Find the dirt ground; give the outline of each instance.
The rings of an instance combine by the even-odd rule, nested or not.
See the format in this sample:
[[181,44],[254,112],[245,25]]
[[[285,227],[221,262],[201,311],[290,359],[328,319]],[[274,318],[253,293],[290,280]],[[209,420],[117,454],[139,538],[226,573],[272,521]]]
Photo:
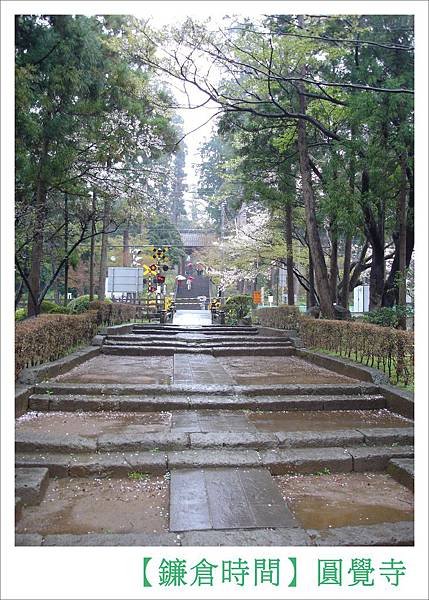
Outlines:
[[[44,499],[39,506],[24,508],[22,516],[16,527],[16,533],[38,533],[42,535],[55,534],[118,533],[159,533],[168,531],[169,503],[169,482],[161,476],[147,476],[143,474],[131,473],[128,479],[91,479],[77,478],[51,479]],[[138,480],[131,477],[143,477]]]
[[388,475],[376,473],[348,473],[346,474],[320,475],[282,475],[274,478],[283,496],[289,507],[305,528],[318,529],[358,525],[368,525],[377,523],[413,520],[413,507],[414,497],[413,493]]

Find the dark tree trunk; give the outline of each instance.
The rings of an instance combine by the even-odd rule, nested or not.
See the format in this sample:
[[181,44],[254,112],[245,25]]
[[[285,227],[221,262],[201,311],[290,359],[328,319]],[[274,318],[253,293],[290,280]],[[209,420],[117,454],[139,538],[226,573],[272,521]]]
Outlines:
[[294,269],[293,250],[292,225],[293,212],[292,203],[288,201],[285,208],[285,227],[286,249],[287,284],[288,305],[295,305],[294,278],[293,267]]
[[90,247],[89,270],[89,297],[90,301],[94,301],[94,284],[95,250],[95,243],[96,221],[96,195],[93,191],[92,204],[92,209],[91,230]]
[[369,309],[370,311],[381,307],[381,303],[384,287],[385,267],[384,248],[384,244],[379,244],[372,242],[372,261],[370,272],[370,294]]
[[316,306],[317,302],[315,292],[314,270],[311,252],[309,249],[308,279],[309,285],[309,289],[307,295],[307,309]]
[[337,302],[337,296],[338,274],[338,241],[337,234],[334,228],[331,223],[331,244],[330,267],[329,279],[331,295],[331,300],[333,304]]
[[[333,318],[334,316],[327,270],[317,224],[315,208],[315,201],[311,179],[311,169],[309,159],[307,141],[305,127],[305,121],[301,119],[298,122],[298,145],[301,177],[302,179],[302,191],[305,208],[308,241],[312,257],[317,290],[320,302],[320,308],[323,316]],[[300,107],[301,113],[305,113],[305,96],[300,92]]]
[[[406,268],[409,267],[414,248],[414,181],[412,172],[408,167],[406,171],[409,189],[408,200],[408,204],[406,224]],[[390,272],[385,284],[382,305],[385,307],[393,307],[398,300],[397,295],[396,277],[399,270],[399,260],[398,237],[397,232],[394,237],[395,247],[395,253]]]
[[369,310],[380,308],[384,289],[385,269],[384,246],[384,208],[380,207],[377,222],[372,212],[368,197],[370,186],[369,174],[366,168],[362,173],[362,181],[361,188],[362,204],[365,222],[365,232],[372,249],[372,255],[370,275],[370,291]]
[[66,306],[68,301],[68,285],[69,263],[68,253],[69,233],[69,220],[68,199],[68,195],[69,194],[65,193],[64,200],[64,221],[65,225],[64,232],[64,253],[65,257],[64,270],[64,306]]
[[41,273],[41,267],[43,256],[44,232],[46,217],[46,195],[47,191],[45,183],[39,175],[36,193],[34,231],[32,249],[30,263],[30,270],[28,278],[29,287],[28,304],[28,316],[35,316],[39,314],[40,310],[40,295],[41,283],[40,279]]
[[340,303],[344,308],[348,309],[349,305],[350,281],[351,255],[352,241],[352,235],[347,235],[345,239],[344,256],[344,261],[343,276],[341,294]]
[[125,228],[123,232],[123,267],[129,267],[130,265],[130,260],[129,233],[129,222],[127,222],[125,226]]
[[105,299],[105,282],[107,266],[108,237],[108,230],[110,222],[110,217],[111,203],[110,199],[106,198],[104,202],[103,227],[101,245],[100,268],[99,272],[98,293],[98,299],[101,301]]
[[402,174],[400,192],[398,196],[397,207],[398,235],[399,272],[398,273],[399,278],[398,285],[398,304],[403,310],[398,319],[400,329],[406,329],[406,316],[405,312],[406,304],[406,238],[407,212],[407,183],[406,164],[405,157],[401,156],[401,166]]

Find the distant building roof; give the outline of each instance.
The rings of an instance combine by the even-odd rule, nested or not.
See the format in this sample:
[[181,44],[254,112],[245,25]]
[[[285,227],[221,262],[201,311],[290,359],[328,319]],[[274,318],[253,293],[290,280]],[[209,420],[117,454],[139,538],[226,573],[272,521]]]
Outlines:
[[187,229],[182,229],[184,230],[179,230],[184,246],[188,248],[198,248],[211,246],[216,237],[214,231],[209,230]]

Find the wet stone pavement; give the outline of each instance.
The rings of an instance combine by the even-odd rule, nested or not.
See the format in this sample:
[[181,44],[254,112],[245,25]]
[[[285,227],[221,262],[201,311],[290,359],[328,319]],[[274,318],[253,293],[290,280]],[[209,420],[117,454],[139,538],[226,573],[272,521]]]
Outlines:
[[[16,420],[16,460],[23,473],[33,468],[49,481],[43,500],[36,506],[18,506],[17,544],[70,545],[179,545],[310,545],[329,541],[329,531],[336,531],[336,544],[391,545],[412,543],[413,495],[409,482],[414,422],[387,410],[385,400],[376,386],[321,367],[293,355],[293,346],[286,336],[260,334],[256,328],[212,328],[206,311],[184,311],[176,317],[176,324],[186,323],[191,328],[138,326],[135,334],[115,335],[109,343],[115,346],[115,354],[103,353],[39,386],[30,399],[31,410]],[[216,356],[208,350],[211,342],[234,349],[231,356]],[[144,355],[129,355],[129,347],[144,347]],[[149,355],[152,342],[157,348],[157,356]],[[388,469],[391,460],[396,460],[395,469]],[[347,527],[359,527],[352,536]],[[392,537],[392,522],[399,533]],[[163,343],[168,353],[162,356]]]

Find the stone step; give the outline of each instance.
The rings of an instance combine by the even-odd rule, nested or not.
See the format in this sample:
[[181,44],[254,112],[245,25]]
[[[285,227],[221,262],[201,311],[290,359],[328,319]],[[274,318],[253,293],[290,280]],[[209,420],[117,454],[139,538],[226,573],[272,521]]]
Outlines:
[[311,545],[310,538],[303,528],[287,528],[215,530],[207,530],[185,531],[181,533],[100,533],[78,534],[52,534],[44,536],[37,534],[15,534],[15,546],[132,546],[147,547],[156,546],[160,547],[171,546],[303,546]]
[[42,467],[48,469],[50,476],[65,477],[117,477],[126,476],[130,473],[164,474],[167,470],[167,458],[165,453],[157,451],[138,452],[90,453],[73,454],[69,453],[37,451],[39,452],[21,452],[15,454],[15,463],[18,468],[27,468]]
[[147,384],[87,383],[72,383],[57,381],[39,382],[35,387],[36,393],[59,394],[120,395],[146,395],[150,394],[155,396],[164,395],[203,395],[212,396],[225,395],[270,396],[312,395],[316,396],[335,395],[379,395],[379,389],[377,385],[362,382],[349,384],[280,384],[264,385],[176,384]]
[[414,460],[405,458],[394,458],[389,461],[387,468],[387,472],[397,481],[405,486],[412,491],[414,491]]
[[233,348],[240,347],[246,348],[251,347],[261,348],[274,346],[279,348],[286,347],[293,347],[292,341],[286,340],[262,340],[258,339],[241,341],[226,339],[221,339],[217,338],[212,340],[199,340],[192,339],[188,340],[167,338],[165,339],[153,339],[150,337],[140,336],[124,338],[120,336],[109,337],[104,340],[103,345],[110,345],[117,346],[121,345],[126,346],[153,347],[153,345],[167,347],[189,347],[206,348],[229,347]]
[[208,344],[229,342],[234,345],[242,343],[251,344],[268,342],[273,345],[287,343],[292,344],[291,340],[285,336],[235,336],[231,337],[226,335],[207,336],[201,333],[186,333],[180,332],[173,336],[170,334],[166,335],[156,334],[137,334],[107,335],[104,341],[129,342],[163,342],[174,343],[181,342],[179,343],[194,342],[203,345]]
[[243,409],[269,411],[277,410],[281,411],[294,410],[374,410],[386,407],[386,399],[380,395],[362,395],[356,394],[326,395],[266,396],[224,395],[220,394],[207,396],[193,394],[149,395],[136,395],[86,394],[58,394],[33,394],[29,400],[29,409],[41,411],[117,411],[126,412],[130,411],[143,412],[196,409]]
[[49,483],[49,473],[47,468],[43,467],[32,467],[30,468],[17,468],[15,471],[15,495],[20,498],[22,503],[25,505],[38,505],[42,501]]
[[[74,434],[63,436],[44,431],[18,430],[15,437],[15,452],[66,452],[75,453],[132,451],[138,452],[155,449],[159,450],[208,449],[228,448],[235,449],[246,448],[260,450],[271,448],[298,448],[325,447],[380,446],[387,445],[384,428],[335,430],[336,431],[306,431],[286,432],[234,431],[184,432],[181,427],[177,432],[173,427],[170,431],[150,432],[136,432],[132,426],[122,428],[119,433],[107,433],[99,432],[85,436]],[[414,440],[414,431],[412,427],[392,428],[388,430],[394,438],[396,444],[405,445],[412,445]]]
[[[194,333],[203,334],[208,337],[212,335],[220,335],[222,334],[230,336],[241,336],[245,335],[250,336],[255,336],[259,333],[257,329],[247,328],[240,329],[228,328],[224,328],[220,326],[216,326],[212,328],[205,327],[195,328],[191,327],[187,328],[170,328],[167,326],[161,326],[162,333],[166,335],[170,334],[174,335],[180,333]],[[143,334],[160,333],[160,329],[151,328],[143,329],[145,328],[133,328],[133,333],[138,334]]]
[[353,471],[359,472],[374,471],[385,471],[390,458],[411,458],[414,454],[413,446],[367,447],[360,447],[338,448],[285,449],[265,450],[260,453],[262,464],[268,468],[272,474],[277,475],[289,473],[346,472]]
[[268,470],[260,468],[247,469],[219,468],[207,469],[200,468],[190,470],[173,469],[171,473],[170,490],[170,531],[241,529],[285,527],[300,527],[292,513],[283,500],[279,490],[275,485]]
[[351,447],[347,449],[335,447],[296,449],[269,449],[258,452],[252,449],[191,449],[164,452],[159,450],[136,452],[107,452],[74,454],[52,452],[16,453],[16,467],[21,468],[43,467],[48,469],[51,476],[67,477],[106,476],[123,476],[131,472],[137,472],[158,474],[175,469],[187,469],[221,467],[241,468],[266,467],[275,475],[290,473],[311,473],[326,472],[333,473],[377,471],[385,471],[391,458],[412,458],[415,454],[412,446],[396,446],[394,447]]
[[105,355],[138,356],[170,356],[178,352],[197,355],[206,354],[214,356],[247,356],[251,355],[278,356],[291,356],[295,354],[295,349],[291,346],[254,345],[247,347],[241,345],[237,346],[227,345],[212,345],[205,347],[175,344],[170,346],[164,345],[149,345],[104,344],[101,348],[101,353]]
[[364,526],[349,526],[320,530],[306,530],[311,540],[312,545],[319,546],[408,546],[414,545],[414,523],[411,521],[401,521],[393,523],[381,523]]
[[295,527],[259,529],[205,530],[184,531],[180,533],[160,533],[156,534],[138,533],[105,533],[73,534],[52,534],[44,536],[37,534],[15,534],[15,546],[128,546],[150,547],[181,546],[234,546],[238,547],[261,546],[350,546],[351,542],[355,546],[414,546],[414,523],[410,521],[399,521],[392,526],[391,522],[362,526],[350,526],[321,530],[311,529],[307,530]]

